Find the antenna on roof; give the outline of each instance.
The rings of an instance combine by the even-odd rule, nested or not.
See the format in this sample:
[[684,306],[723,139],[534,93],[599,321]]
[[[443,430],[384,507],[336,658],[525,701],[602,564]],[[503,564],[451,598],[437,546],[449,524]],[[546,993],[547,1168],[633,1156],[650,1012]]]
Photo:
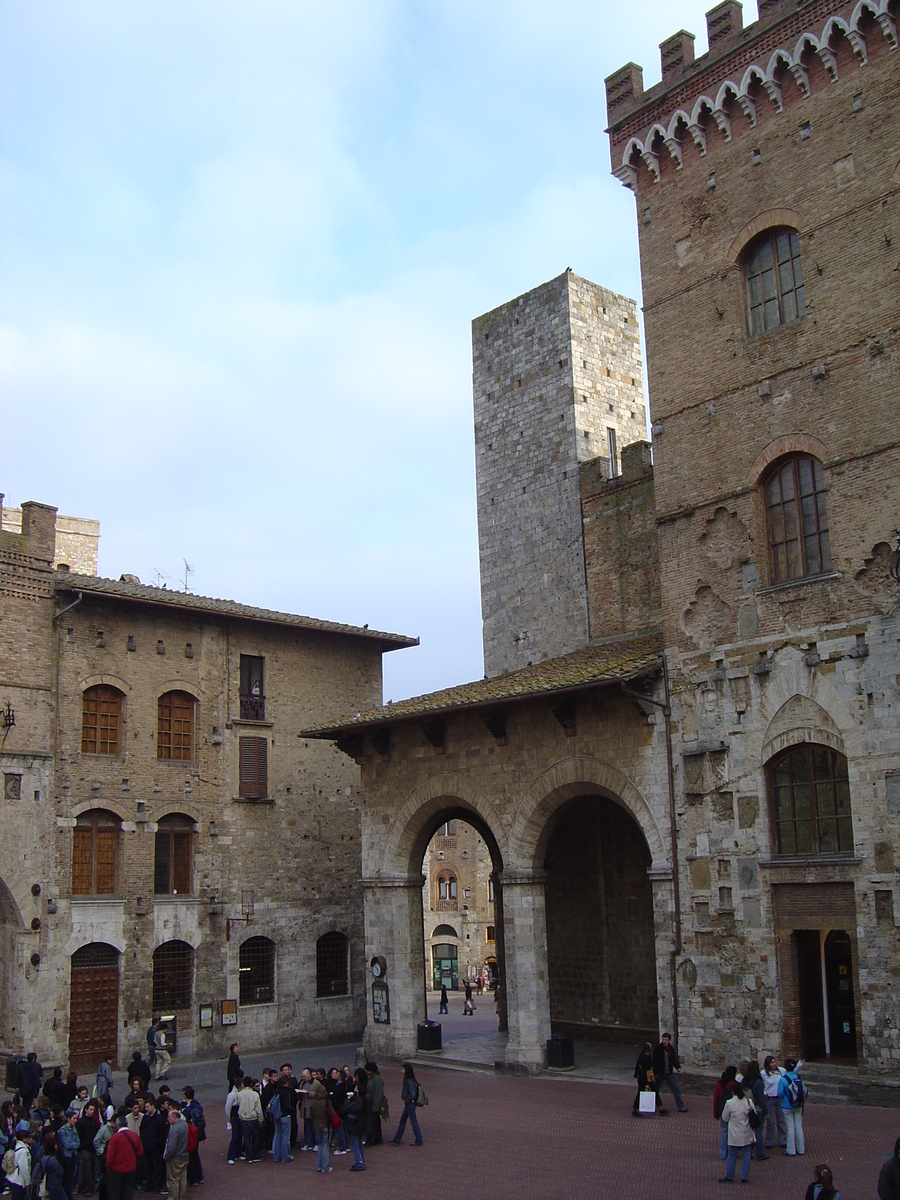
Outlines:
[[162,587],[163,574],[157,568],[152,568],[156,576],[156,587],[158,588]]
[[184,585],[184,590],[186,594],[189,590],[188,585],[188,575],[194,572],[194,568],[188,564],[187,560],[183,558],[185,570]]

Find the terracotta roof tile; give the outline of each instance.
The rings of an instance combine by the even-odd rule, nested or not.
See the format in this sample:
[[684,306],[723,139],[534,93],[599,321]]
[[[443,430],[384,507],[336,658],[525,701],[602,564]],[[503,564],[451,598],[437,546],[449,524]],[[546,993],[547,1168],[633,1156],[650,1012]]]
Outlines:
[[504,675],[460,685],[355,714],[339,724],[304,731],[298,736],[328,738],[401,720],[520,700],[606,683],[629,680],[656,671],[662,664],[662,636],[658,630],[639,637],[593,646]]
[[58,592],[82,592],[130,601],[190,610],[197,612],[235,617],[316,631],[370,639],[380,642],[388,650],[419,645],[419,639],[375,630],[255,607],[230,600],[213,598],[135,583],[126,579],[114,580],[63,572],[55,572],[55,587]]

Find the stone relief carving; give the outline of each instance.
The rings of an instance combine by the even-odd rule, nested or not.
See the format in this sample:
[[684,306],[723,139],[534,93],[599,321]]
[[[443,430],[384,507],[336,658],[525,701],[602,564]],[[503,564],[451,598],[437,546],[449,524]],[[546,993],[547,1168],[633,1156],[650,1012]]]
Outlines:
[[734,614],[730,606],[708,585],[701,585],[696,591],[694,598],[683,611],[680,622],[683,631],[699,650],[710,649],[718,643],[728,641],[733,634],[734,624]]
[[750,539],[747,528],[736,515],[723,506],[718,506],[710,519],[706,521],[704,529],[700,536],[700,543],[707,556],[723,569],[729,569],[735,562],[744,560],[750,553]]

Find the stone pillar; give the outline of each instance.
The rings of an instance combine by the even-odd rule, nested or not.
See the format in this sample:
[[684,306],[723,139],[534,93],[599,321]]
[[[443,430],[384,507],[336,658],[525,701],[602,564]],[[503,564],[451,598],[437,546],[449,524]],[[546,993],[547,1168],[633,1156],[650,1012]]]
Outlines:
[[509,1032],[506,1054],[506,1066],[535,1073],[546,1066],[546,1042],[550,1034],[550,1016],[545,895],[546,872],[540,871],[504,871],[501,876],[504,926],[505,970],[503,984],[506,994]]
[[[363,879],[365,914],[367,1015],[364,1043],[370,1057],[407,1058],[412,1056],[416,1048],[418,1023],[426,1016],[422,890],[425,880],[421,874],[412,877],[400,876]],[[389,989],[390,1024],[376,1023],[373,1015],[371,960],[378,955],[387,961],[386,981]]]
[[652,886],[654,917],[657,973],[658,1018],[660,1032],[667,1029],[677,1033],[681,1033],[679,1015],[675,1010],[673,967],[675,948],[675,904],[673,870],[669,867],[660,867],[647,870]]

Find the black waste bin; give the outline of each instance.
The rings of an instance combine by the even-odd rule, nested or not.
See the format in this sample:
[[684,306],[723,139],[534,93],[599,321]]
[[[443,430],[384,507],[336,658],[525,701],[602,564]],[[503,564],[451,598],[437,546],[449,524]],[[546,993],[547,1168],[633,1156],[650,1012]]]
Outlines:
[[442,1028],[441,1024],[432,1020],[427,1020],[418,1024],[417,1031],[417,1046],[420,1051],[436,1051],[442,1049]]
[[15,1091],[18,1084],[18,1066],[20,1062],[24,1061],[24,1056],[15,1056],[7,1060],[6,1069],[5,1087],[7,1091]]
[[556,1034],[547,1040],[547,1064],[549,1068],[565,1069],[574,1067],[574,1040],[566,1035]]

